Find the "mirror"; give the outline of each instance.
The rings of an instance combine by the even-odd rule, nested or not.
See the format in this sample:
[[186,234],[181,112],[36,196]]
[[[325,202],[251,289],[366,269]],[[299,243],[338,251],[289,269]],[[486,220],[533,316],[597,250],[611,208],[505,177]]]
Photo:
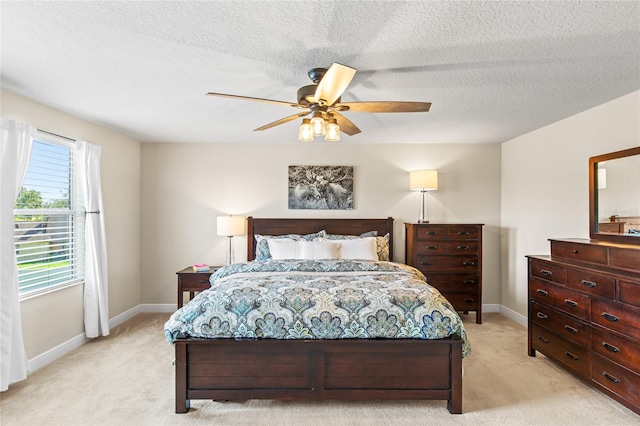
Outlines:
[[589,158],[589,192],[590,214],[590,238],[598,240],[634,244],[640,244],[640,147],[624,150]]

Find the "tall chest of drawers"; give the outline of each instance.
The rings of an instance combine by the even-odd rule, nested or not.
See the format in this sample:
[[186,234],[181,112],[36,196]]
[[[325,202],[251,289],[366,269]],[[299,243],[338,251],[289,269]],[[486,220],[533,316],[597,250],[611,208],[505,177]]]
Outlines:
[[528,354],[533,357],[539,351],[640,415],[640,246],[605,243],[592,240],[570,239],[559,240],[551,239],[551,256],[527,256],[529,268],[528,283],[529,306],[528,311]]
[[482,321],[482,224],[455,224],[405,223],[405,263],[415,267],[425,274],[429,284],[437,288],[452,304],[456,310],[465,312],[476,311],[476,321],[479,325]]

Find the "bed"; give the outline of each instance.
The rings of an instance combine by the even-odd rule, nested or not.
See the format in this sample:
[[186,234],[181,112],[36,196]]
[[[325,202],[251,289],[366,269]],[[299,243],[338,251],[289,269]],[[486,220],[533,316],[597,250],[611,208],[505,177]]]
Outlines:
[[[422,279],[416,283],[414,268],[388,261],[368,260],[276,260],[276,248],[290,244],[287,235],[305,236],[310,241],[322,240],[327,244],[301,243],[295,247],[336,247],[336,241],[344,254],[374,238],[378,255],[382,243],[388,242],[388,253],[393,253],[393,218],[379,219],[269,219],[248,217],[248,261],[223,268],[212,275],[212,288],[201,293],[174,314],[165,326],[165,336],[175,347],[175,413],[186,413],[193,399],[232,400],[261,399],[370,400],[446,400],[449,413],[462,413],[462,358],[471,350],[460,318],[448,302]],[[409,308],[395,298],[394,313],[373,307],[384,298],[366,292],[379,290],[390,292],[414,291],[430,293],[430,300]],[[417,331],[412,334],[390,322],[390,318],[406,321],[409,311],[427,308],[437,302],[438,308],[419,315],[425,322],[413,330],[436,329],[435,337],[426,337]],[[263,260],[264,238],[258,243],[256,236],[282,237],[280,243],[269,243],[275,258]],[[217,317],[200,318],[204,311],[233,312],[235,316],[222,321]],[[251,315],[260,308],[276,309],[278,304],[286,309],[284,313],[260,315],[251,320]],[[332,301],[320,290],[342,294],[340,301]],[[340,305],[340,313],[330,314],[325,309],[327,305]],[[255,288],[247,285],[257,274],[263,281]],[[396,279],[411,286],[410,290],[396,288]],[[292,287],[308,281],[313,281],[311,289]],[[359,294],[361,304],[354,308],[354,293]],[[359,335],[352,330],[352,324],[366,323],[358,329]],[[344,278],[348,287],[332,288]],[[358,313],[367,311],[369,316],[358,319]],[[430,322],[434,316],[445,325]],[[314,251],[314,259],[325,259]],[[292,322],[283,327],[283,320]],[[312,311],[310,318],[302,317]],[[248,327],[254,322],[255,330]]]

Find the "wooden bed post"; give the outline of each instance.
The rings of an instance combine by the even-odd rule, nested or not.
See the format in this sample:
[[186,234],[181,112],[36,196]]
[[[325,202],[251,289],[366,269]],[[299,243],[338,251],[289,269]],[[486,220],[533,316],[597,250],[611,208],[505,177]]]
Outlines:
[[451,414],[462,414],[462,341],[458,338],[452,341],[450,348],[451,352],[450,370],[450,397],[447,404],[447,408]]
[[176,413],[187,413],[190,407],[190,400],[187,399],[187,343],[177,341],[175,344],[175,381],[176,387],[175,391],[176,405]]

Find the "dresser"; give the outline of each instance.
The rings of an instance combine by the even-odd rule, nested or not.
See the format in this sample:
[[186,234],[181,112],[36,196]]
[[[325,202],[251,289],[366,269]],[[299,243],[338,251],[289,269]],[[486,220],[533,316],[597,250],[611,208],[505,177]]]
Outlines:
[[593,240],[571,239],[550,239],[551,256],[528,256],[528,354],[533,357],[539,351],[596,388],[640,414],[640,246],[600,242]]
[[437,288],[452,304],[456,310],[466,313],[476,311],[476,323],[481,324],[482,317],[482,224],[457,224],[405,223],[405,263],[415,267],[425,274],[429,284]]

